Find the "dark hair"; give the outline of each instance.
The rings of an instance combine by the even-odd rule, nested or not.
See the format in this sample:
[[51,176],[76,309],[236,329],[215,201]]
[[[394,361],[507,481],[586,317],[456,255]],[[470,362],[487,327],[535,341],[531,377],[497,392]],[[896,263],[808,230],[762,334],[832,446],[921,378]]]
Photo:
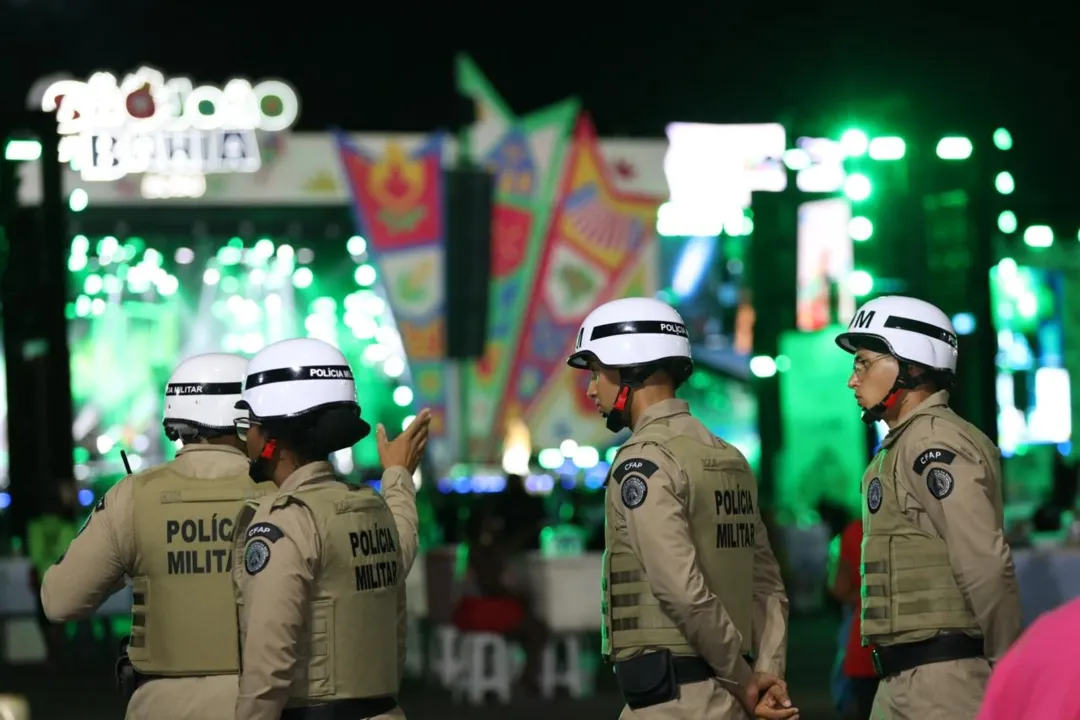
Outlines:
[[304,461],[311,462],[325,459],[333,452],[350,447],[370,433],[370,426],[360,418],[359,407],[350,403],[319,408],[299,416],[263,420],[263,426],[267,434],[295,453]]
[[649,377],[659,372],[663,372],[670,380],[677,391],[693,372],[693,362],[688,358],[673,357],[625,368],[620,368],[620,377],[623,382],[636,383],[642,383]]

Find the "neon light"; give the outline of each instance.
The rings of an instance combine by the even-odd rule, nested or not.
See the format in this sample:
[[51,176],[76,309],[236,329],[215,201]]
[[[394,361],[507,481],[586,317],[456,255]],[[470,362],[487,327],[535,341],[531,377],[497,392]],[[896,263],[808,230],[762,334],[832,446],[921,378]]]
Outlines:
[[[265,80],[254,85],[243,79],[230,79],[224,87],[194,86],[190,78],[166,78],[160,71],[145,66],[119,80],[109,72],[94,73],[87,81],[61,80],[48,85],[39,101],[42,111],[56,114],[60,144],[59,160],[72,166],[87,181],[113,181],[132,174],[152,174],[165,178],[142,183],[147,197],[198,196],[205,192],[205,180],[200,176],[213,173],[253,173],[262,167],[256,132],[279,132],[289,129],[299,116],[298,94],[287,84],[278,80]],[[169,176],[185,177],[174,183]]]

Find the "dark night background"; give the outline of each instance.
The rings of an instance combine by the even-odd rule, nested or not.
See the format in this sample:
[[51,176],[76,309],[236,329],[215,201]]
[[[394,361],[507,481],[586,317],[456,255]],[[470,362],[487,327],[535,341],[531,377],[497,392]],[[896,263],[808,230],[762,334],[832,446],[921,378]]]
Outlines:
[[[994,127],[1008,127],[1016,143],[1009,164],[1018,186],[1012,205],[1024,223],[1045,222],[1070,239],[1080,226],[1076,169],[1080,164],[1078,141],[1076,30],[1066,8],[1056,17],[1009,4],[939,8],[917,13],[898,4],[852,6],[768,3],[755,10],[716,1],[714,10],[689,11],[705,3],[588,4],[577,4],[363,3],[141,3],[119,0],[0,0],[0,115],[24,107],[29,87],[42,76],[65,71],[80,79],[99,69],[121,74],[145,64],[204,83],[219,84],[233,76],[283,79],[297,89],[302,103],[298,130],[321,131],[333,125],[352,131],[420,132],[461,126],[471,119],[471,107],[455,93],[453,59],[456,51],[468,52],[517,114],[522,114],[572,95],[579,97],[602,136],[662,136],[667,122],[787,122],[796,133],[838,136],[844,128],[871,125],[906,138],[965,133],[985,148]],[[804,678],[792,696],[818,709],[828,704],[821,672],[832,656],[833,626],[804,621],[792,630],[789,676]],[[69,697],[83,697],[88,718],[116,716],[109,665],[103,661],[99,674],[70,678]],[[591,717],[614,717],[618,705],[608,686],[607,695],[579,708]],[[426,709],[417,695],[412,717],[449,717],[441,695]],[[0,683],[16,690],[42,680],[26,671]],[[47,706],[55,688],[42,684],[33,696]],[[498,708],[489,715],[466,709],[464,717],[499,717]],[[536,717],[558,714],[540,705]]]
[[753,12],[719,3],[716,10],[679,12],[695,3],[645,3],[606,14],[595,3],[586,17],[580,4],[505,4],[494,12],[469,2],[435,11],[436,3],[325,5],[186,2],[166,5],[104,0],[2,0],[0,7],[0,54],[3,60],[0,107],[23,103],[30,84],[46,74],[66,70],[81,78],[100,68],[120,74],[144,63],[203,82],[220,82],[231,76],[280,77],[295,85],[303,102],[299,130],[322,130],[332,125],[355,131],[425,131],[467,123],[470,110],[454,92],[452,59],[455,51],[467,50],[519,114],[576,94],[603,135],[660,136],[668,121],[761,122],[785,119],[816,132],[837,132],[871,114],[866,108],[878,100],[906,97],[911,113],[889,131],[907,137],[919,130],[968,133],[1004,125],[1017,139],[1012,168],[1027,214],[1054,224],[1078,224],[1071,169],[1080,156],[1075,144],[1077,65],[1072,23],[1010,5],[912,11],[896,5],[850,7],[772,4]]

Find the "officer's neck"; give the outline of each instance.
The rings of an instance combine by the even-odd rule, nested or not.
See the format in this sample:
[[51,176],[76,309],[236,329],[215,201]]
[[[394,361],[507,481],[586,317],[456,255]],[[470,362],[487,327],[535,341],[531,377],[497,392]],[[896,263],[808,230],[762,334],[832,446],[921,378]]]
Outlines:
[[887,415],[883,418],[890,430],[898,426],[908,419],[912,412],[928,398],[930,397],[931,393],[922,389],[915,389],[902,392],[898,402]]
[[247,451],[243,441],[234,434],[201,439],[200,444],[220,446],[226,446],[243,452]]
[[675,398],[674,389],[665,384],[651,384],[647,383],[633,391],[630,412],[630,426],[631,430],[637,429],[640,418],[654,405],[660,402]]
[[282,487],[285,482],[299,469],[300,465],[291,457],[282,457],[274,465],[271,479],[278,488]]

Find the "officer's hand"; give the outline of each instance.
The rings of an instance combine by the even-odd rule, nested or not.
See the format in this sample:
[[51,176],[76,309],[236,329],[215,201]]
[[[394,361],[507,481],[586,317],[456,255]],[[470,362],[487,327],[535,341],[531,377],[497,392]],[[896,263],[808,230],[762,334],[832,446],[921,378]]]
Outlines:
[[[775,675],[768,673],[754,672],[750,682],[743,690],[742,697],[739,698],[746,710],[753,716],[770,720],[781,720],[797,716],[797,710],[790,708],[790,702],[787,698],[786,691],[786,685]],[[786,700],[788,707],[782,705]],[[773,687],[779,688],[772,692]]]
[[793,707],[787,692],[786,683],[779,681],[767,689],[762,696],[754,711],[754,716],[760,720],[798,720],[799,712],[797,708]]
[[414,473],[423,457],[428,439],[431,419],[431,413],[429,409],[425,408],[418,414],[410,425],[396,438],[392,441],[388,440],[385,427],[379,423],[376,432],[378,452],[384,470],[397,466],[405,467],[410,473]]

